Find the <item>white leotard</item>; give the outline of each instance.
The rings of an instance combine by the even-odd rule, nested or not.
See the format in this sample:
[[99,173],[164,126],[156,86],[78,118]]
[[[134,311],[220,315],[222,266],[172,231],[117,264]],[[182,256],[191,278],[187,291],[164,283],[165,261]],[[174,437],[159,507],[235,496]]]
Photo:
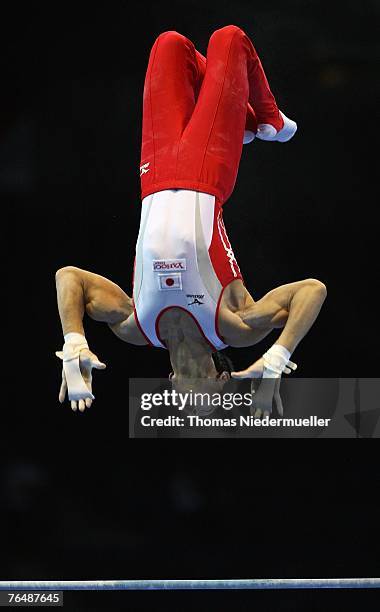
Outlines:
[[[240,272],[226,234],[220,210],[213,195],[184,189],[172,189],[157,192],[144,198],[142,205],[140,228],[136,248],[133,294],[136,322],[148,341],[154,346],[166,348],[159,336],[158,324],[160,317],[167,309],[175,307],[183,309],[192,316],[205,338],[215,350],[227,347],[218,333],[217,324],[218,310],[224,286],[235,278],[240,278]],[[219,278],[214,268],[215,260],[220,252],[226,262],[222,261],[222,270],[225,263],[230,273],[228,280],[219,272]],[[210,254],[210,246],[212,242],[214,246]]]

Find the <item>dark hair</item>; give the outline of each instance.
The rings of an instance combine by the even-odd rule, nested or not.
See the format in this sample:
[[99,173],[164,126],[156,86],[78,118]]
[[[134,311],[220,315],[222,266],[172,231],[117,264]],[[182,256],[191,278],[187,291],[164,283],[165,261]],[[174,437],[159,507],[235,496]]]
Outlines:
[[234,371],[234,366],[231,360],[228,356],[219,351],[212,353],[212,356],[216,370],[220,374],[225,371],[231,374],[231,371]]

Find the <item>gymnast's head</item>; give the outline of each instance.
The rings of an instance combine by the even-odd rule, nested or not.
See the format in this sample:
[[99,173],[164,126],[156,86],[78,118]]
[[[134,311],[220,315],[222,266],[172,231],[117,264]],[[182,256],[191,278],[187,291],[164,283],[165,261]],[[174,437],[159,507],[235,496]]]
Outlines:
[[226,355],[220,351],[203,353],[204,354],[191,355],[190,353],[186,355],[187,351],[183,349],[180,353],[170,354],[171,362],[173,369],[169,376],[170,380],[175,384],[180,384],[186,381],[196,380],[218,384],[221,389],[226,382],[231,379],[231,372],[234,368],[231,359]]
[[218,384],[221,389],[230,378],[233,367],[231,361],[225,354],[215,350],[212,346],[200,332],[198,327],[188,314],[174,308],[164,313],[160,321],[160,335],[169,353],[171,368],[171,373],[169,377],[174,385],[185,385],[194,380]]
[[170,379],[172,383],[172,389],[182,394],[188,394],[188,399],[184,408],[185,413],[195,415],[206,417],[214,413],[220,403],[217,399],[222,397],[225,392],[224,387],[231,378],[231,371],[233,371],[233,366],[231,360],[221,352],[217,351],[209,354],[210,362],[205,359],[196,364],[191,362],[183,370],[178,369],[170,374]]

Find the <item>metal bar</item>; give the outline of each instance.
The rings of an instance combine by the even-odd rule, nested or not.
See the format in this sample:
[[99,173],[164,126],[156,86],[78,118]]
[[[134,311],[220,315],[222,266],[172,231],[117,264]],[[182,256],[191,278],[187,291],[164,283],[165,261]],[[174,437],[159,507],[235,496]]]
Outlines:
[[359,589],[380,588],[380,578],[321,578],[307,579],[289,578],[287,579],[241,579],[207,580],[109,580],[61,581],[57,580],[51,581],[0,581],[0,590],[122,590],[261,590],[290,589]]

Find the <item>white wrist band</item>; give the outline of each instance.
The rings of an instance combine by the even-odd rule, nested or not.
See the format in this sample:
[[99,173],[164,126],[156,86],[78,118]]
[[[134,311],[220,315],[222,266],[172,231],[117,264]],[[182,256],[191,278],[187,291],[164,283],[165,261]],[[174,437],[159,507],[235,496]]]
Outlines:
[[264,365],[263,378],[279,378],[283,372],[288,374],[297,368],[296,364],[290,361],[291,353],[286,348],[279,344],[275,344],[263,355]]
[[80,352],[84,349],[88,349],[88,344],[86,338],[82,334],[71,332],[64,336],[65,341],[62,352],[56,352],[57,356],[63,360],[63,368],[66,379],[69,400],[76,400],[89,398],[94,399],[94,397],[88,388],[82,376],[80,369]]
[[83,342],[87,344],[87,341],[84,335],[81,334],[76,332],[70,332],[64,335],[64,339],[65,343],[76,344],[83,343]]

